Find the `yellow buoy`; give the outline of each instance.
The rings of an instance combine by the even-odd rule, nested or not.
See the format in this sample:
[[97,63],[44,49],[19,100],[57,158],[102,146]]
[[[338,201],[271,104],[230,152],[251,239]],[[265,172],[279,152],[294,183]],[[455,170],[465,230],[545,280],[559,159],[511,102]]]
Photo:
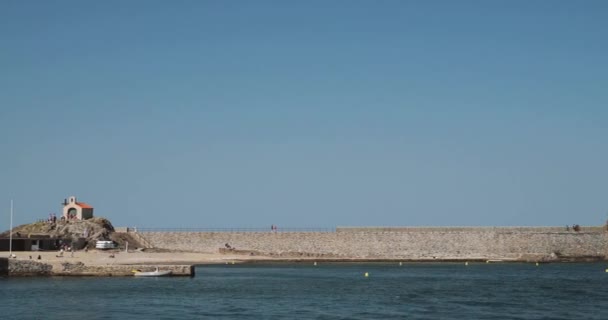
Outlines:
[[233,265],[236,263],[233,261],[230,263]]
[[369,277],[369,273],[367,272],[365,272],[364,275],[365,277]]
[[539,263],[537,261],[535,265],[538,266],[539,266]]

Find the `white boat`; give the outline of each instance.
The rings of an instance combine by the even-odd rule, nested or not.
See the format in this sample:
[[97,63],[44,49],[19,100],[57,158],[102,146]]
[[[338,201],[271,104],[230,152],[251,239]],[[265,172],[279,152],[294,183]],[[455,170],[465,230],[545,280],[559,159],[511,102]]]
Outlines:
[[155,271],[153,271],[145,272],[137,270],[134,270],[133,272],[135,277],[155,277],[166,276],[171,275],[172,271],[168,270],[164,271],[160,271],[157,266]]

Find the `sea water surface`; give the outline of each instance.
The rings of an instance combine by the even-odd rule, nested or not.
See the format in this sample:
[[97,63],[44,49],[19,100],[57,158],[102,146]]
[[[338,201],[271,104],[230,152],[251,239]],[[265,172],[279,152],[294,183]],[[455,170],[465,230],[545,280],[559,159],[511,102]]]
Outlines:
[[307,263],[290,264],[259,264],[200,266],[196,267],[196,277],[142,278],[49,277],[45,278],[0,278],[0,319],[263,319],[608,319],[608,265],[601,263],[575,264],[526,264],[444,263],[423,264],[375,263],[362,264],[344,263]]

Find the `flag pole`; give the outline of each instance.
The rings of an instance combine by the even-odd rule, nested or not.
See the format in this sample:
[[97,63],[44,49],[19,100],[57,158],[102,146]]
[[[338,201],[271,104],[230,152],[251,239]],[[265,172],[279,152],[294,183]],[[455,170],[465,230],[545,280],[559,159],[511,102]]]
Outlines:
[[10,207],[10,218],[9,245],[9,258],[12,257],[12,237],[13,231],[12,233],[13,225],[13,201],[11,198]]

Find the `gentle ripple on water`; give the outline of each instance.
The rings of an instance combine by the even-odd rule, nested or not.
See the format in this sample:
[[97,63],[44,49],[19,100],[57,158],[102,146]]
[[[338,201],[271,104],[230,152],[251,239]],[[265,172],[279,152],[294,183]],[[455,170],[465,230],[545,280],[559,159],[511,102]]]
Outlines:
[[[309,263],[299,264],[198,266],[196,278],[72,278],[68,277],[0,279],[0,319],[215,319],[423,319],[608,319],[604,305],[608,298],[608,273],[604,272],[606,264],[548,264],[537,267],[530,264],[472,264],[467,267],[462,264],[448,263],[424,264],[384,264],[322,263],[315,267]],[[371,273],[368,279],[362,275],[366,272]]]

